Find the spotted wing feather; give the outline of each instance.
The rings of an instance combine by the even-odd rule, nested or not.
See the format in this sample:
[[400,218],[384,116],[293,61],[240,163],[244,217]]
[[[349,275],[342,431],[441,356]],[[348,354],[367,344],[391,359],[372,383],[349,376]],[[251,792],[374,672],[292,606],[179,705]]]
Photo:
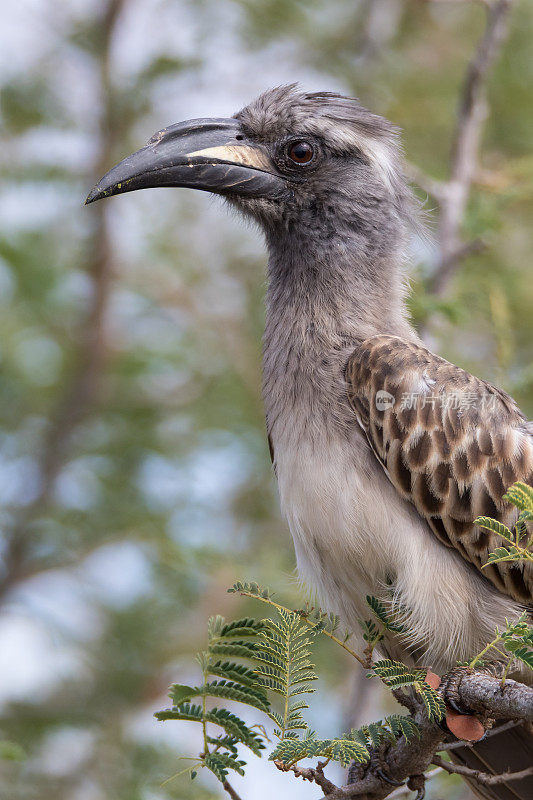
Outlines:
[[[445,545],[456,548],[463,557],[480,569],[487,562],[489,553],[503,543],[498,536],[472,524],[477,516],[490,516],[512,527],[516,519],[516,509],[502,498],[506,489],[517,480],[533,484],[533,424],[527,420],[509,395],[437,356],[419,344],[388,335],[380,335],[365,340],[350,357],[346,370],[349,398],[371,446],[399,493],[411,502],[428,522],[433,532]],[[503,562],[483,568],[483,573],[499,589],[523,604],[531,605],[533,598],[533,564]]]

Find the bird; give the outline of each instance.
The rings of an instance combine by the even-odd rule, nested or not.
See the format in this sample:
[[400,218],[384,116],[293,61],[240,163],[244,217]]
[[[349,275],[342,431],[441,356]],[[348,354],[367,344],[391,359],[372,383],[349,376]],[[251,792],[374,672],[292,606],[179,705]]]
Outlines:
[[[497,535],[473,524],[482,514],[513,525],[517,513],[503,496],[515,480],[533,484],[533,426],[508,394],[429,351],[410,322],[407,310],[409,243],[422,227],[420,205],[406,177],[399,129],[365,107],[356,99],[332,92],[306,92],[293,84],[267,90],[231,118],[201,118],[171,125],[154,134],[147,145],[112,168],[91,191],[85,203],[147,187],[188,187],[218,194],[262,230],[268,253],[265,329],[263,343],[263,397],[268,438],[282,509],[294,541],[298,574],[327,608],[335,611],[352,631],[365,612],[365,595],[372,595],[392,606],[401,618],[404,634],[387,633],[382,650],[389,657],[444,672],[479,653],[496,631],[533,604],[533,563],[486,564],[489,554],[501,543]],[[533,735],[524,728],[503,731],[455,756],[464,763],[498,772],[523,770],[533,759]],[[481,797],[502,800],[533,798],[533,777],[518,782],[475,788]],[[532,682],[531,672],[520,679]]]

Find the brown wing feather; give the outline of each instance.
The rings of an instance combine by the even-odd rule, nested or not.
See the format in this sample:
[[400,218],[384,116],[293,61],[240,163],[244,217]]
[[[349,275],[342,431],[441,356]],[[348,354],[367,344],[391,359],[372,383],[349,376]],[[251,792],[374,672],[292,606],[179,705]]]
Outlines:
[[[486,562],[489,553],[502,543],[499,537],[472,524],[477,516],[486,515],[513,526],[517,510],[502,499],[507,487],[519,480],[533,485],[533,424],[528,422],[510,396],[432,353],[421,345],[386,334],[366,339],[350,357],[346,372],[350,400],[371,446],[399,493],[414,504],[438,538],[480,569]],[[530,605],[533,599],[533,564],[500,563],[483,569],[483,573],[499,589],[518,601]]]

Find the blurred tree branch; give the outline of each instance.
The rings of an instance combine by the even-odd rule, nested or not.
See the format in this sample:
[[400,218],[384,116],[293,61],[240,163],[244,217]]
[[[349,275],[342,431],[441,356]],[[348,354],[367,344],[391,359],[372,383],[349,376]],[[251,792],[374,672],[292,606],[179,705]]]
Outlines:
[[[411,179],[435,199],[439,209],[438,232],[438,262],[427,287],[427,291],[437,296],[444,296],[452,278],[465,257],[484,248],[484,242],[479,239],[465,243],[461,236],[461,227],[472,186],[478,167],[479,151],[483,129],[488,115],[487,82],[490,72],[508,32],[509,14],[514,0],[495,0],[483,3],[487,8],[487,20],[485,29],[468,64],[460,95],[458,112],[453,135],[450,159],[449,176],[446,181],[435,180],[414,166],[409,168]],[[423,0],[427,2],[449,2],[454,0]],[[473,0],[461,0],[468,3]]]
[[[36,563],[31,552],[32,537],[29,527],[34,518],[40,513],[50,499],[57,478],[68,456],[72,433],[90,411],[98,396],[106,352],[105,321],[109,298],[112,267],[112,250],[107,221],[107,210],[102,203],[93,210],[94,218],[87,269],[92,285],[92,298],[79,350],[75,372],[49,421],[38,463],[39,488],[32,502],[23,509],[8,533],[0,582],[0,603],[4,601],[9,591],[20,581],[50,566],[48,562]],[[127,0],[109,0],[101,16],[99,26],[99,68],[101,99],[100,130],[100,144],[94,171],[95,181],[108,168],[117,140],[123,133],[115,109],[111,85],[110,56],[113,39],[119,18]]]

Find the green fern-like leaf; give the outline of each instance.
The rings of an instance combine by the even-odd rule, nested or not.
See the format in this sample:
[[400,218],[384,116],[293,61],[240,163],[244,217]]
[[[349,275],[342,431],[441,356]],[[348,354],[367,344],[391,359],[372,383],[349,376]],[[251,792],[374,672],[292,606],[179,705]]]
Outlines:
[[515,482],[507,491],[503,498],[514,505],[518,508],[525,511],[533,511],[533,488],[522,482]]
[[437,722],[445,718],[446,711],[444,702],[438,693],[427,684],[423,683],[424,684],[414,684],[424,703],[427,715],[429,720]]
[[260,736],[246,725],[239,717],[226,709],[222,708],[213,708],[206,712],[206,720],[222,727],[228,735],[236,738],[245,745],[258,756],[265,746]]
[[243,768],[247,763],[237,759],[228,754],[217,752],[205,754],[204,763],[223,784],[226,780],[229,768],[241,775],[245,774]]
[[269,756],[269,760],[276,761],[281,761],[285,764],[291,764],[309,756],[309,752],[307,739],[300,739],[288,737],[279,742]]
[[507,651],[533,669],[533,626],[531,625],[528,611],[524,611],[516,621],[512,622],[508,622],[506,630],[501,633],[501,639]]
[[278,620],[267,620],[259,635],[260,645],[254,659],[257,664],[256,672],[259,685],[272,691],[284,700],[284,712],[281,716],[276,712],[270,712],[271,717],[279,727],[280,738],[285,738],[288,733],[306,729],[307,725],[301,715],[301,710],[308,705],[302,701],[293,701],[296,696],[313,692],[312,682],[317,680],[313,665],[310,660],[311,646],[316,632],[301,621],[300,614],[281,609]]
[[371,645],[375,645],[382,640],[384,635],[382,630],[371,620],[358,620],[363,633],[363,639]]
[[514,543],[514,536],[511,530],[507,526],[500,522],[489,517],[481,516],[475,519],[474,523],[479,526],[495,533],[510,543]]
[[222,638],[226,637],[235,637],[256,636],[264,626],[264,622],[262,620],[258,620],[251,618],[244,618],[242,619],[223,624],[219,631],[218,636]]
[[437,692],[425,682],[426,671],[409,668],[400,662],[385,659],[375,663],[372,670],[390,689],[398,689],[413,686],[423,700],[429,719],[438,721],[444,717],[445,713],[444,703]]
[[252,659],[255,655],[257,651],[257,643],[253,640],[248,640],[244,639],[238,640],[233,640],[229,639],[217,641],[209,646],[209,653],[213,655],[231,657],[238,657]]
[[402,715],[392,715],[385,718],[384,723],[389,727],[396,739],[397,739],[403,736],[407,739],[416,738],[420,738],[420,729],[414,720],[410,717]]
[[237,746],[239,742],[238,738],[225,735],[221,734],[220,736],[216,737],[208,735],[206,737],[207,742],[216,746],[218,749],[223,748],[229,752],[236,757],[238,755],[238,751]]
[[370,754],[365,744],[356,740],[349,735],[332,739],[320,740],[312,731],[310,736],[300,739],[285,739],[279,742],[269,757],[270,760],[281,761],[285,764],[291,765],[304,758],[310,758],[321,757],[340,762],[342,766],[346,767],[353,761],[360,763],[365,763],[370,759]]
[[238,581],[228,590],[228,593],[240,593],[252,595],[267,600],[274,596],[270,589],[261,587],[255,582],[251,582],[249,583]]
[[375,663],[373,667],[373,672],[388,686],[395,688],[397,682],[401,685],[407,685],[424,680],[426,672],[423,670],[416,670],[408,667],[400,662],[388,659],[384,659]]
[[318,757],[336,761],[346,768],[352,761],[362,764],[368,762],[372,749],[378,748],[384,740],[394,741],[401,736],[408,738],[420,737],[420,730],[412,718],[399,715],[392,715],[384,720],[367,725],[336,738],[323,740],[318,738],[314,731],[308,731],[304,738],[287,738],[279,742],[269,757],[270,760],[278,760],[287,765],[291,765],[305,758],[311,758]]
[[533,648],[524,647],[520,647],[513,651],[514,656],[518,658],[530,668],[533,669]]
[[207,696],[232,700],[246,704],[268,713],[269,707],[269,703],[265,693],[262,689],[256,686],[252,687],[231,681],[220,680],[222,681],[213,681],[198,687],[191,687],[177,684],[172,687],[170,692],[170,696],[176,706],[197,696]]
[[487,563],[482,566],[484,567],[490,564],[512,561],[516,561],[521,556],[518,550],[515,546],[511,545],[507,547],[499,547],[489,554]]
[[256,675],[253,669],[245,665],[234,662],[217,660],[216,662],[208,661],[207,670],[210,675],[216,676],[248,686],[254,686],[256,683]]
[[228,773],[228,769],[219,754],[215,753],[207,753],[204,758],[204,763],[221,783],[225,783]]
[[381,722],[375,722],[361,727],[361,731],[365,736],[368,742],[369,746],[376,750],[380,745],[385,737],[383,726]]
[[366,595],[366,602],[367,604],[382,624],[386,630],[393,632],[400,633],[404,633],[404,628],[393,620],[393,619],[383,603],[374,596]]
[[[244,744],[258,756],[264,747],[262,739],[256,732],[252,730],[236,715],[223,708],[214,708],[205,712],[205,720],[223,728],[227,735]],[[183,702],[180,706],[158,712],[154,715],[159,721],[178,720],[202,722],[204,718],[202,706]]]
[[203,714],[202,707],[198,705],[186,703],[184,703],[178,707],[163,710],[155,713],[155,718],[160,721],[175,720],[193,721],[202,722],[203,718]]
[[353,761],[360,764],[365,763],[369,760],[369,753],[367,749],[362,747],[359,743],[349,738],[335,738],[330,741],[329,747],[325,748],[326,752],[316,755],[326,755],[332,759],[339,762],[345,769]]

